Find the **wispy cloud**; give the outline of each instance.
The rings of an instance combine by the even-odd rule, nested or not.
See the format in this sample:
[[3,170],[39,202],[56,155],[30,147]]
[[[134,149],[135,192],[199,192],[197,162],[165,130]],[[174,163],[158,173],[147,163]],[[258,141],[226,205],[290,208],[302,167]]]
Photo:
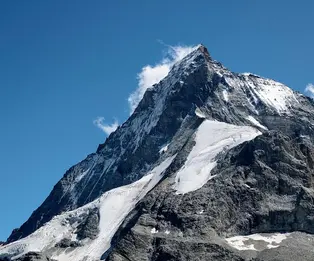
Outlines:
[[307,84],[307,85],[305,89],[305,92],[308,93],[311,98],[314,98],[314,84],[311,83]]
[[94,125],[96,126],[108,135],[113,132],[118,128],[119,124],[117,120],[115,118],[114,123],[110,124],[106,124],[105,121],[104,117],[97,117],[93,122]]
[[157,83],[161,80],[167,75],[174,63],[175,63],[183,58],[188,54],[194,50],[197,46],[181,46],[183,45],[173,46],[167,45],[160,41],[160,43],[167,47],[163,59],[158,63],[154,65],[147,65],[143,67],[141,71],[137,76],[138,82],[138,86],[136,90],[128,96],[128,100],[130,111],[131,115],[135,109],[142,98],[147,88],[151,87],[152,85]]

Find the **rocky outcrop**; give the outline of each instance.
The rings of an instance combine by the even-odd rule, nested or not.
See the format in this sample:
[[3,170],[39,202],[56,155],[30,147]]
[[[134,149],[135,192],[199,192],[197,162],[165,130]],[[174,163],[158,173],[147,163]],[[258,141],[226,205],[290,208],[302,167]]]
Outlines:
[[[13,260],[20,261],[53,261],[53,260],[44,255],[40,253],[34,252],[28,252],[28,253],[15,259]],[[8,261],[11,259],[5,258],[1,258],[0,256],[0,261]]]
[[95,239],[97,236],[99,232],[99,218],[100,220],[99,213],[99,209],[95,208],[89,213],[85,221],[78,226],[76,234],[78,239],[81,240],[88,238],[91,239]]
[[81,246],[83,244],[81,244],[77,241],[72,241],[72,240],[68,238],[64,238],[61,240],[56,244],[55,245],[56,248],[63,248],[61,249],[69,248],[73,248]]

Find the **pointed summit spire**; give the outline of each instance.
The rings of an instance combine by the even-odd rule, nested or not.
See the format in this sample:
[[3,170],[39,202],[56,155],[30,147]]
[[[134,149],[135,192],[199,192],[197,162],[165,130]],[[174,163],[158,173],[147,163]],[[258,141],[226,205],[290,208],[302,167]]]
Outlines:
[[205,56],[207,60],[211,60],[211,58],[207,48],[202,44],[200,44],[197,49],[201,51]]

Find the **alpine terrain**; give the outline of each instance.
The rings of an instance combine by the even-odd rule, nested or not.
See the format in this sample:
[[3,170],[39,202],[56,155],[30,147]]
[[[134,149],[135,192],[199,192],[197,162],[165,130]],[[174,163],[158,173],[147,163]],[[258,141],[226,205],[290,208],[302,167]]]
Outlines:
[[147,90],[131,117],[113,133],[98,148],[96,152],[68,170],[55,186],[48,197],[20,228],[14,230],[5,243],[0,248],[0,260],[93,261],[99,260],[116,261],[186,261],[190,260],[245,261],[298,261],[314,261],[314,101],[278,82],[249,73],[233,73],[212,58],[204,46],[199,45],[183,59],[174,64],[167,76]]

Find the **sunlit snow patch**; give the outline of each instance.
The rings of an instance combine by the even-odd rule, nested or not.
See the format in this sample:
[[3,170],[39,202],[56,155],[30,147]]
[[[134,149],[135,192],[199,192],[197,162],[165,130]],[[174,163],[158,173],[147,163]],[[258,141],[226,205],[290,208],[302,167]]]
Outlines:
[[227,103],[229,100],[228,92],[225,90],[222,91],[223,97],[223,98]]
[[248,126],[237,126],[221,122],[205,120],[197,130],[195,140],[196,143],[192,150],[188,156],[186,162],[176,175],[174,188],[177,194],[184,194],[201,188],[210,179],[214,177],[211,175],[211,171],[216,165],[216,157],[219,153],[230,149],[244,142],[252,139],[261,134],[258,130]]
[[246,82],[257,97],[265,104],[275,109],[279,114],[283,112],[288,113],[291,105],[292,100],[295,102],[299,102],[294,95],[294,93],[291,89],[284,85],[280,83],[274,81],[270,79],[263,78],[252,74],[242,74],[246,77]]
[[206,118],[205,114],[198,108],[196,108],[195,113],[196,116],[200,118]]
[[258,121],[253,117],[252,116],[248,116],[247,119],[256,126],[261,128],[265,130],[268,130],[268,128],[264,126]]
[[226,238],[227,243],[232,247],[233,247],[239,250],[250,250],[261,251],[265,249],[277,248],[281,245],[278,245],[290,235],[290,233],[280,234],[282,233],[275,233],[273,234],[254,234],[246,236],[237,236],[229,238]]
[[166,159],[143,177],[139,180],[131,184],[113,189],[105,193],[99,198],[92,202],[84,206],[72,211],[66,212],[60,215],[56,216],[49,222],[27,237],[4,246],[0,246],[0,255],[15,257],[19,256],[31,251],[38,252],[44,251],[51,248],[62,239],[66,238],[76,240],[76,232],[79,222],[71,223],[69,221],[73,216],[79,221],[81,216],[87,213],[94,208],[98,208],[100,213],[99,232],[97,238],[93,240],[87,239],[79,242],[83,245],[72,249],[65,249],[64,251],[56,250],[52,250],[52,259],[60,261],[90,261],[99,260],[103,253],[109,249],[111,240],[120,225],[131,210],[135,207],[136,203],[144,197],[160,180],[164,171],[171,163],[175,156]]
[[152,228],[151,231],[152,234],[154,234],[158,233],[158,230],[156,228]]
[[166,144],[166,145],[162,147],[159,151],[160,154],[167,152],[169,144]]

